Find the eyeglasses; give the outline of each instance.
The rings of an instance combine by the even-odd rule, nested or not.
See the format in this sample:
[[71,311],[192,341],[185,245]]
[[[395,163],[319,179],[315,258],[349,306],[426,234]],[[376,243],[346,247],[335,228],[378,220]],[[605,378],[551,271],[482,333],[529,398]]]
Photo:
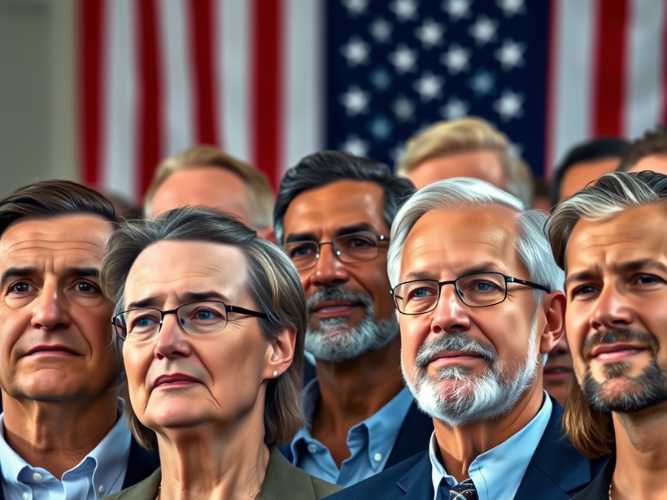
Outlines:
[[487,307],[499,304],[507,298],[507,283],[514,283],[531,287],[550,293],[550,289],[546,286],[493,272],[487,273],[475,273],[462,276],[453,281],[421,280],[415,280],[402,283],[396,286],[391,292],[394,298],[396,307],[400,313],[407,315],[416,315],[423,314],[433,311],[436,307],[440,297],[442,286],[449,284],[453,285],[462,303],[470,307]]
[[314,266],[319,258],[322,245],[331,244],[335,255],[341,262],[351,263],[371,260],[377,256],[380,242],[388,242],[390,239],[382,235],[378,235],[365,231],[353,233],[339,236],[330,241],[317,242],[315,241],[303,241],[287,243],[283,247],[294,264],[297,270],[303,270],[308,269]]
[[151,339],[161,330],[165,314],[175,314],[181,327],[186,333],[197,335],[221,332],[227,326],[229,313],[234,313],[268,319],[265,313],[250,310],[235,306],[229,306],[219,301],[199,301],[183,305],[175,309],[163,311],[155,308],[142,308],[127,310],[113,317],[112,324],[118,336],[127,342],[139,342]]

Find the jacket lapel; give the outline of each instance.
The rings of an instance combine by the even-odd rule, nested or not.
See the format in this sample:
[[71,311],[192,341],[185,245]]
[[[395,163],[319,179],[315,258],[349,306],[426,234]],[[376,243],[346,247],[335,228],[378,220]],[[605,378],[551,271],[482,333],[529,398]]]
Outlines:
[[124,489],[140,482],[150,476],[160,465],[157,451],[148,451],[140,446],[132,436],[126,474],[122,488]]
[[431,435],[434,429],[432,418],[420,411],[415,401],[413,401],[399,432],[387,462],[385,466],[385,470],[421,452],[428,450]]
[[422,458],[405,474],[396,482],[397,486],[405,492],[404,498],[412,500],[432,500],[434,496],[432,477],[432,468],[428,453],[424,453]]

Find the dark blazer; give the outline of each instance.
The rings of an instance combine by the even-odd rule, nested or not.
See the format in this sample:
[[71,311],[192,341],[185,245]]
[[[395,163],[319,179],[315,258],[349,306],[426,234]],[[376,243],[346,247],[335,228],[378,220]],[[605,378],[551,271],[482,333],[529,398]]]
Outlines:
[[588,486],[575,496],[572,500],[608,500],[609,496],[609,487],[612,481],[612,477],[615,469],[616,461],[615,457],[611,457],[602,470]]
[[[563,434],[561,419],[563,411],[556,401],[552,399],[554,407],[548,425],[523,478],[514,500],[566,500],[585,487],[602,468],[604,461],[592,461],[580,454]],[[432,472],[428,450],[396,466],[330,497],[331,500],[348,500],[364,498],[380,498],[384,500],[433,500],[434,494],[431,472]]]
[[[159,458],[157,453],[148,451],[143,448],[135,441],[133,436],[131,440],[130,453],[126,473],[122,488],[125,489],[147,478],[159,467]],[[3,488],[0,486],[0,500],[5,500]]]
[[[272,446],[265,478],[260,493],[257,497],[260,500],[319,500],[341,489],[340,487],[311,476],[291,465],[280,453],[276,448]],[[156,498],[161,479],[161,469],[158,469],[149,477],[137,485],[108,497],[107,500],[152,500]]]
[[[417,404],[413,401],[398,434],[390,455],[385,466],[385,470],[421,452],[428,450],[429,440],[434,428],[432,419],[428,416],[419,410]],[[279,446],[281,452],[291,463],[293,460],[293,455],[289,444]]]

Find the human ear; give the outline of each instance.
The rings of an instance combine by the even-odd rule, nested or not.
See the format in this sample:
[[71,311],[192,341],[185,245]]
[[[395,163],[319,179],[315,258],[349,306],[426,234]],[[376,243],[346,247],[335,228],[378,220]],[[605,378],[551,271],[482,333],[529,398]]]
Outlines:
[[544,310],[546,321],[540,337],[540,353],[545,354],[549,353],[565,333],[565,319],[566,299],[564,293],[560,291],[554,291],[547,295],[543,300],[541,306]]
[[277,337],[270,340],[267,352],[267,358],[264,379],[272,379],[276,378],[286,371],[290,366],[293,360],[295,352],[296,336],[296,330],[292,327],[283,327],[280,331]]

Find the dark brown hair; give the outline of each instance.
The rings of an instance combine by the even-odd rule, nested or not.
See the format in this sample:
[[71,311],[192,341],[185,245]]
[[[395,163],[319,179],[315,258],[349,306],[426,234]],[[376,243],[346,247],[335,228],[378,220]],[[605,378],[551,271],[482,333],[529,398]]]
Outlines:
[[657,155],[667,155],[667,126],[661,125],[654,130],[650,130],[645,132],[644,136],[634,141],[627,150],[620,163],[618,171],[626,172],[635,165],[642,159],[648,156]]
[[33,183],[22,187],[14,191],[4,199],[0,201],[0,235],[14,222],[25,217],[52,217],[62,215],[86,214],[98,216],[112,223],[116,220],[113,205],[103,195],[92,189],[74,182],[62,180],[48,180]]

